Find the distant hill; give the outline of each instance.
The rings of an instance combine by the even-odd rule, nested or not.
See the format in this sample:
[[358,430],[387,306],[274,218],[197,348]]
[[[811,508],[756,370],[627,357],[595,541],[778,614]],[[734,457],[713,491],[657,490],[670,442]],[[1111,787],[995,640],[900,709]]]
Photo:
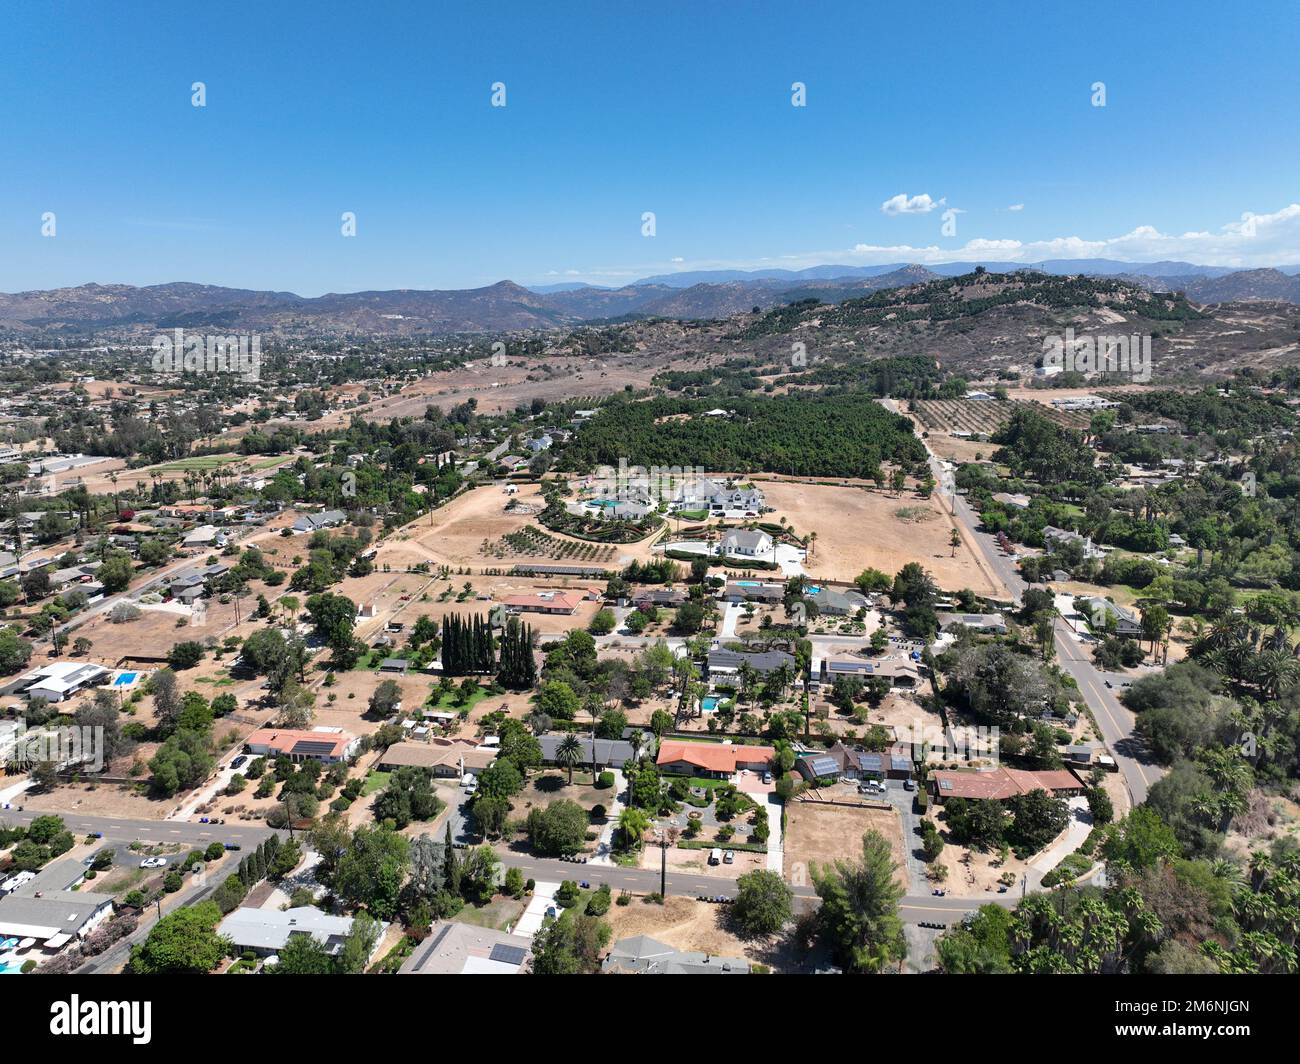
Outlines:
[[[158,328],[202,328],[300,335],[417,335],[563,329],[583,324],[634,318],[697,320],[724,319],[758,309],[765,312],[805,299],[840,305],[875,293],[971,275],[972,263],[934,265],[818,266],[803,270],[693,271],[644,279],[615,289],[568,282],[529,288],[507,281],[476,289],[371,291],[303,297],[290,292],[257,291],[181,282],[143,287],[93,283],[76,287],[0,295],[0,329],[21,333],[44,332],[78,334],[110,329],[137,335]],[[1048,261],[1032,268],[1013,264],[987,264],[988,275],[1019,275],[1031,270],[1041,276],[1106,278],[1157,294],[1181,292],[1197,304],[1281,301],[1300,306],[1300,267],[1236,270],[1177,262],[1129,263],[1100,259]]]

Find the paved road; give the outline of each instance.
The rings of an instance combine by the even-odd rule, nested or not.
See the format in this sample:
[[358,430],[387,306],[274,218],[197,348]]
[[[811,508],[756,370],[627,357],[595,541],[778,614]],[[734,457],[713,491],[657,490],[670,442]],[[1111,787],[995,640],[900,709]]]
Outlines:
[[[584,880],[596,887],[606,882],[614,889],[623,889],[639,893],[650,893],[659,891],[660,875],[657,870],[610,865],[576,864],[550,859],[536,858],[501,846],[496,849],[505,865],[518,867],[527,877],[540,881]],[[1014,905],[1019,896],[1009,894],[967,898],[952,896],[907,895],[901,900],[900,913],[904,922],[956,922],[966,914],[989,902],[1009,906]],[[737,891],[735,879],[671,871],[667,875],[668,895],[695,897],[700,895],[733,897]],[[793,886],[796,898],[811,899],[817,897],[812,886]]]
[[245,848],[255,847],[272,833],[272,829],[261,826],[233,823],[217,825],[141,819],[123,819],[73,813],[21,810],[0,810],[0,823],[27,825],[38,816],[59,815],[72,834],[80,836],[100,832],[108,842],[128,843],[138,841],[164,844],[171,843],[194,846],[205,846],[214,841],[239,845]]
[[[1062,618],[1055,619],[1055,641],[1058,665],[1077,682],[1085,702],[1092,711],[1102,735],[1114,758],[1135,805],[1144,801],[1150,788],[1165,772],[1150,759],[1135,731],[1135,717],[1105,685],[1105,676],[1093,663],[1087,644],[1080,642]],[[970,539],[977,544],[985,562],[1018,602],[1028,586],[1019,573],[1015,560],[1002,552],[993,536],[980,530],[980,518],[963,496],[945,495],[955,518],[962,523]],[[943,466],[931,451],[931,465],[937,481],[943,483]]]

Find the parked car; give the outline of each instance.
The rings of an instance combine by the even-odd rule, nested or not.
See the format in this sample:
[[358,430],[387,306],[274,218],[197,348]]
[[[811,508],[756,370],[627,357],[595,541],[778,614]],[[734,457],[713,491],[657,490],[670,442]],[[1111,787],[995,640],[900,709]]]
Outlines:
[[712,848],[708,858],[708,865],[716,865],[720,863],[722,858],[722,851],[718,848]]
[[157,868],[164,867],[168,864],[166,858],[160,857],[146,857],[141,862],[140,868]]
[[734,851],[730,850],[725,850],[723,858],[723,862],[726,864],[733,864],[735,857]]
[[916,791],[916,782],[911,779],[904,780],[904,789],[907,791]]
[[224,844],[224,848],[228,851],[240,851],[242,848],[241,844],[228,842]]
[[231,766],[234,770],[240,768],[248,759],[247,755],[239,755],[231,762]]
[[765,784],[772,784],[772,775],[770,771],[764,771],[762,775],[762,782]]

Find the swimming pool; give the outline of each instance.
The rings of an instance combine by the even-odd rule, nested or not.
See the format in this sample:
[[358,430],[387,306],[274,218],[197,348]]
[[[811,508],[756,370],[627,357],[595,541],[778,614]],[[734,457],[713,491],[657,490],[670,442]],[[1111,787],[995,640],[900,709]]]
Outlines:
[[715,711],[719,700],[715,697],[710,696],[702,699],[701,704],[702,711],[709,712]]
[[120,674],[113,682],[113,686],[126,686],[135,682],[138,673],[133,672]]

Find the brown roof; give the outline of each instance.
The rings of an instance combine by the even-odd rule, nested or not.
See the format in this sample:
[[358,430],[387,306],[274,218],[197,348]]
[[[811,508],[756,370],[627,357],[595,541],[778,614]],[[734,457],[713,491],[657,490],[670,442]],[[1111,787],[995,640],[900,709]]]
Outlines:
[[378,760],[380,764],[402,767],[409,766],[430,768],[458,766],[463,756],[466,768],[486,768],[496,758],[497,748],[471,746],[459,744],[446,745],[434,743],[403,742],[392,745]]
[[1041,789],[1051,793],[1080,789],[1083,785],[1075,775],[1067,770],[1033,771],[1010,769],[1000,766],[994,769],[985,771],[963,770],[936,770],[930,774],[938,796],[945,798],[953,797],[1002,800]]

